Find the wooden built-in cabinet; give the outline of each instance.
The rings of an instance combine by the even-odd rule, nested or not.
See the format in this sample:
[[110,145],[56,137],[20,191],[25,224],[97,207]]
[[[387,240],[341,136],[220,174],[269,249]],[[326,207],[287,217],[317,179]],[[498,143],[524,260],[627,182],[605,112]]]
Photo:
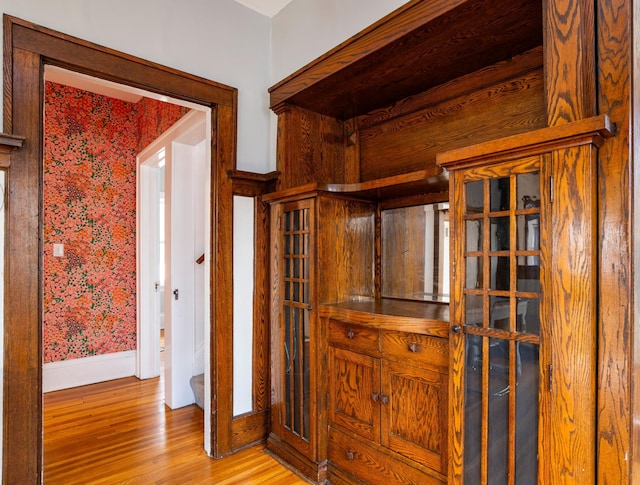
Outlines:
[[[328,341],[327,363],[328,395],[328,444],[329,478],[332,483],[349,483],[356,481],[371,483],[444,483],[446,479],[448,448],[447,432],[448,340],[440,336],[448,326],[448,305],[411,302],[391,302],[399,315],[376,313],[374,301],[359,301],[321,307],[321,314]],[[423,317],[409,317],[403,311],[407,306],[424,307]],[[364,325],[354,322],[368,320]]]
[[269,449],[294,464],[308,476],[318,481],[324,480],[326,473],[326,403],[323,383],[326,377],[320,363],[324,338],[317,315],[318,302],[346,299],[354,290],[365,296],[373,295],[375,283],[373,278],[375,206],[370,202],[327,194],[309,186],[298,190],[270,194],[264,198],[271,206],[272,233],[271,278],[272,285],[271,308],[271,430],[268,441]]
[[[598,379],[597,352],[614,353],[619,334],[609,341],[596,337],[612,333],[598,322],[598,305],[613,307],[614,303],[598,301],[598,272],[616,271],[598,266],[598,243],[606,250],[597,214],[612,217],[597,202],[610,196],[611,188],[598,183],[598,150],[614,132],[607,115],[596,116],[593,3],[546,0],[461,0],[413,0],[269,89],[272,108],[278,116],[277,164],[280,173],[274,195],[267,196],[275,221],[285,206],[306,190],[319,199],[360,201],[368,210],[366,235],[348,229],[349,211],[344,211],[343,230],[316,215],[313,260],[310,362],[312,373],[309,446],[285,445],[287,432],[278,427],[287,388],[282,383],[286,348],[282,331],[282,233],[272,232],[272,433],[268,445],[316,481],[326,478],[333,483],[440,483],[463,484],[593,483],[607,458],[596,450],[616,447],[598,427],[625,428],[620,422],[597,421],[598,401],[614,416],[615,398],[604,390],[616,386]],[[438,248],[448,247],[449,265],[428,261],[433,247],[413,241],[420,234],[440,238]],[[424,223],[425,204],[449,204],[440,226]],[[384,243],[385,210],[415,209],[399,215],[385,213],[398,232]],[[428,300],[433,292],[451,293],[450,304]],[[367,239],[365,258],[353,249]],[[361,280],[350,282],[344,275],[357,271]],[[388,248],[399,248],[384,262]],[[428,314],[446,307],[447,315]]]
[[584,377],[594,376],[596,332],[593,272],[595,260],[595,164],[597,149],[613,132],[607,117],[601,116],[441,154],[437,160],[451,171],[451,189],[453,285],[451,308],[450,455],[449,484],[515,484],[560,483],[565,473],[558,465],[571,442],[572,453],[581,453],[585,464],[594,463],[592,424],[595,419],[595,393]]

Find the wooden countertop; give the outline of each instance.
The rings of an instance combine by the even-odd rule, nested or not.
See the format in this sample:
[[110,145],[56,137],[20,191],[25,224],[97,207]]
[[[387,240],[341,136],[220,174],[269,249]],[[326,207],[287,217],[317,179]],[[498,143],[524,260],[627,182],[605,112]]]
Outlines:
[[329,304],[320,305],[320,316],[337,319],[381,329],[415,333],[447,338],[449,334],[449,304],[389,299],[378,299],[355,300]]

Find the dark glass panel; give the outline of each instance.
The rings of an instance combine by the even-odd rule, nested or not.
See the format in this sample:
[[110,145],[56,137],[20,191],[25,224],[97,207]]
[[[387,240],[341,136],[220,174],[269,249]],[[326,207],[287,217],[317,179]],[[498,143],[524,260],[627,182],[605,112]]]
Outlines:
[[285,234],[284,237],[284,242],[283,253],[286,257],[287,256],[291,254],[291,237],[289,234]]
[[517,175],[516,181],[517,189],[517,209],[527,209],[536,207],[540,207],[540,176],[539,172],[530,173]]
[[483,251],[483,220],[466,220],[466,246],[465,250],[469,252]]
[[291,402],[290,398],[291,384],[291,375],[293,374],[291,370],[291,349],[290,345],[291,339],[291,308],[285,305],[283,309],[284,317],[284,343],[285,365],[285,374],[284,378],[285,382],[285,409],[284,424],[286,427],[291,428]]
[[537,485],[538,453],[538,415],[539,407],[538,400],[539,378],[539,350],[538,345],[517,343],[517,377],[518,381],[516,393],[516,425],[515,448],[515,482],[519,485]]
[[300,220],[302,216],[301,211],[299,210],[295,210],[292,217],[293,221],[292,230],[296,231],[300,230]]
[[510,257],[490,257],[490,289],[501,291],[509,291],[510,287]]
[[540,334],[540,300],[536,298],[518,298],[516,321],[516,330],[519,332],[528,333],[538,335]]
[[466,257],[466,289],[483,289],[483,257]]
[[510,192],[510,179],[508,178],[490,179],[490,209],[492,212],[509,210]]
[[490,251],[501,251],[510,249],[510,234],[509,229],[510,225],[509,221],[509,217],[490,218]]
[[479,295],[465,295],[465,320],[464,324],[471,326],[482,326],[483,322],[483,296]]
[[490,298],[489,319],[490,317],[489,327],[509,331],[510,305],[510,300],[506,297],[501,297],[491,296]]
[[489,376],[488,415],[488,483],[498,485],[507,484],[509,447],[509,395],[510,391],[509,380],[509,363],[510,341],[495,339],[489,339]]
[[481,483],[481,434],[482,412],[482,337],[467,334],[466,341],[466,352],[465,397],[464,409],[465,415],[464,450],[464,483],[475,484]]
[[465,184],[466,206],[466,214],[483,212],[484,202],[484,181],[477,181],[475,182],[470,182]]
[[299,349],[300,327],[300,309],[293,307],[293,322],[292,326],[293,334],[293,339],[292,348],[293,354],[291,358],[292,362],[292,369],[293,405],[293,421],[292,430],[298,434],[300,434],[300,420],[301,418],[300,413],[301,395],[303,391],[300,385],[300,356]]
[[285,212],[284,215],[284,231],[288,232],[290,231],[292,226],[291,222],[291,218],[292,216],[291,212]]

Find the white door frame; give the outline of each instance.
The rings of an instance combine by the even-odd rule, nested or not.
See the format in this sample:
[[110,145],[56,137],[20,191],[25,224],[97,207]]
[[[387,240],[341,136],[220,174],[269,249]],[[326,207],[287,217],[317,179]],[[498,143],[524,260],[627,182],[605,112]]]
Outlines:
[[[137,376],[142,379],[159,375],[159,319],[154,316],[153,290],[154,272],[148,269],[154,260],[154,253],[148,249],[156,247],[149,239],[154,231],[150,223],[154,216],[146,212],[141,206],[155,189],[153,185],[157,177],[149,176],[158,160],[157,153],[164,149],[165,155],[170,158],[175,142],[194,146],[204,141],[204,158],[210,160],[210,118],[205,110],[192,110],[139,154],[137,158],[138,178],[138,235],[137,239],[138,281],[138,333]],[[209,266],[210,256],[205,249],[204,274],[204,297],[202,301],[204,308],[198,309],[203,316],[204,323],[204,354],[205,396],[210,394],[210,327],[205,323],[210,321],[210,296],[209,285],[210,277]],[[207,229],[204,233],[204,248],[210,248],[210,178],[211,168],[207,162],[204,177],[204,214],[201,226]],[[205,398],[205,449],[209,443],[210,425],[210,402]],[[171,345],[171,329],[165,332],[167,351]],[[171,289],[167,286],[164,299],[172,298]],[[165,378],[165,382],[171,387],[171,379]],[[165,304],[165,312],[168,317],[169,308]],[[168,351],[164,359],[170,358]]]

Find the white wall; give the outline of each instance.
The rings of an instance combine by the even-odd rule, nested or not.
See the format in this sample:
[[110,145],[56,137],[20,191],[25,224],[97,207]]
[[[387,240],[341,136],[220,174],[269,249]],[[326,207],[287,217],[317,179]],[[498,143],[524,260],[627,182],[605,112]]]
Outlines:
[[[272,18],[271,49],[271,85],[280,81],[323,54],[382,18],[407,2],[407,0],[294,0]],[[271,114],[270,122],[272,135],[270,165],[274,170],[276,165],[275,159],[277,120],[275,115]]]
[[270,19],[232,0],[102,0],[0,0],[0,11],[95,43],[238,88],[238,169],[262,172],[269,171],[269,122],[267,90],[269,83],[269,51]]
[[407,2],[407,0],[294,0],[272,18],[271,82],[274,84],[362,30]]

